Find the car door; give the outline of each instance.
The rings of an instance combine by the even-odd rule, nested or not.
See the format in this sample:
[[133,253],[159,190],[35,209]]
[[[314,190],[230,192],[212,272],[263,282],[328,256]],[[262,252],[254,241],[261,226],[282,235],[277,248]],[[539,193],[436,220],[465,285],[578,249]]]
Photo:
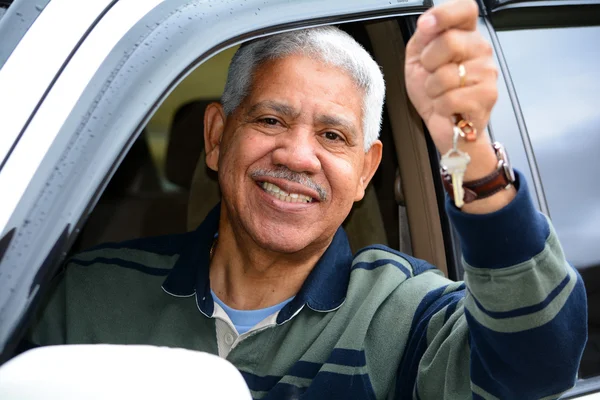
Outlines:
[[[88,6],[96,10],[96,19],[90,16],[87,27],[71,50],[63,52],[52,80],[46,80],[43,95],[29,99],[28,117],[13,123],[13,132],[0,173],[0,191],[7,194],[0,209],[1,242],[0,251],[0,343],[4,360],[9,357],[40,295],[64,258],[86,218],[118,165],[152,114],[168,94],[193,68],[220,51],[248,39],[296,28],[415,14],[427,9],[429,4],[422,1],[311,1],[299,2],[277,1],[234,1],[217,3],[179,0],[153,1],[119,0],[106,4],[99,0]],[[23,38],[5,63],[2,73],[9,78],[28,79],[18,76],[18,63],[12,71],[6,67],[23,50],[25,58],[34,56],[39,47],[26,47]],[[69,17],[51,12],[48,5],[27,32],[36,32],[39,41],[45,32],[42,23],[48,18],[55,26]],[[53,9],[68,9],[68,0],[52,0]],[[7,106],[15,90],[0,95]]]
[[518,150],[517,163],[529,170],[530,185],[535,189],[538,207],[551,218],[569,262],[578,269],[585,283],[588,299],[588,343],[584,352],[577,386],[563,398],[577,398],[582,395],[600,391],[600,356],[598,340],[598,327],[600,255],[598,244],[600,240],[600,186],[594,183],[593,174],[600,169],[600,162],[595,154],[600,145],[600,111],[596,105],[600,100],[600,80],[597,73],[600,54],[597,43],[600,39],[600,6],[596,3],[570,2],[548,2],[544,4],[523,1],[511,2],[499,0],[486,3],[488,27],[499,61],[505,95],[500,97],[491,120],[494,135]]

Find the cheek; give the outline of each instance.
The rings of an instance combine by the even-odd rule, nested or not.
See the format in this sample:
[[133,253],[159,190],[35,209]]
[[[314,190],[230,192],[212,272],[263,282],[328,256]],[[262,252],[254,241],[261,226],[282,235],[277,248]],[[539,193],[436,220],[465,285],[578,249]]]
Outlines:
[[239,180],[240,173],[245,174],[250,166],[264,158],[269,154],[273,146],[270,140],[262,135],[251,132],[241,130],[234,133],[230,139],[221,143],[220,166],[220,170],[227,179],[236,179],[232,177],[237,175]]
[[360,177],[357,171],[356,165],[351,160],[343,159],[336,159],[328,162],[323,165],[324,170],[333,192],[332,197],[333,201],[340,203],[344,203],[353,204],[356,190]]

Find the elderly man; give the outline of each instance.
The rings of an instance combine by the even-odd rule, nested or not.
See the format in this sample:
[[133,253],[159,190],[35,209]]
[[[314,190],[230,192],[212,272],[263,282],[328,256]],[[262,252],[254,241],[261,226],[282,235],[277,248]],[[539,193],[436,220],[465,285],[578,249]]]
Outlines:
[[[242,46],[234,57],[221,104],[210,104],[205,113],[206,164],[218,173],[222,200],[195,232],[98,246],[73,258],[31,337],[38,343],[139,343],[183,347],[219,354],[233,363],[242,373],[255,398],[418,398],[425,399],[500,398],[505,399],[554,398],[573,385],[586,336],[586,302],[581,280],[564,259],[557,239],[547,219],[535,210],[520,174],[509,189],[475,192],[479,197],[458,209],[448,200],[447,210],[462,239],[466,283],[450,281],[430,265],[382,246],[371,246],[352,256],[345,233],[340,227],[355,202],[360,200],[380,161],[383,145],[377,140],[384,96],[384,80],[376,63],[349,35],[331,27],[275,35]],[[476,131],[483,132],[496,99],[495,72],[491,48],[476,31],[477,7],[471,0],[458,0],[428,11],[419,19],[417,31],[408,44],[405,65],[408,93],[442,155],[453,146],[453,115],[467,115]],[[511,181],[498,166],[497,155],[484,133],[458,143],[472,157],[463,180]]]

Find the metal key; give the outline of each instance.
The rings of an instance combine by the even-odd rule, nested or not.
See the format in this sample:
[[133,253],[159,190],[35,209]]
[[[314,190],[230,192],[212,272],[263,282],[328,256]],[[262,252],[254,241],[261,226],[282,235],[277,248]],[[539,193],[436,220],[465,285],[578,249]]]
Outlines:
[[464,204],[464,198],[463,177],[470,160],[470,156],[466,153],[459,150],[457,146],[458,137],[460,136],[460,128],[454,126],[453,148],[441,157],[441,165],[443,170],[447,173],[451,175],[455,206],[461,208]]

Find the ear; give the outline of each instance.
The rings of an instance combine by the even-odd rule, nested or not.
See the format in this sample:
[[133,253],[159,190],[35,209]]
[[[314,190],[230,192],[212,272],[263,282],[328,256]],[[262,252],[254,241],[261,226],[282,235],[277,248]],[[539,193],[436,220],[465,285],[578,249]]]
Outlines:
[[206,108],[204,116],[204,139],[206,159],[206,165],[214,171],[218,171],[218,165],[221,141],[224,130],[226,117],[222,105],[218,103],[211,103]]
[[362,200],[365,194],[365,190],[380,164],[382,156],[382,145],[381,141],[377,140],[365,154],[364,157],[364,161],[362,171],[356,193],[355,202]]

